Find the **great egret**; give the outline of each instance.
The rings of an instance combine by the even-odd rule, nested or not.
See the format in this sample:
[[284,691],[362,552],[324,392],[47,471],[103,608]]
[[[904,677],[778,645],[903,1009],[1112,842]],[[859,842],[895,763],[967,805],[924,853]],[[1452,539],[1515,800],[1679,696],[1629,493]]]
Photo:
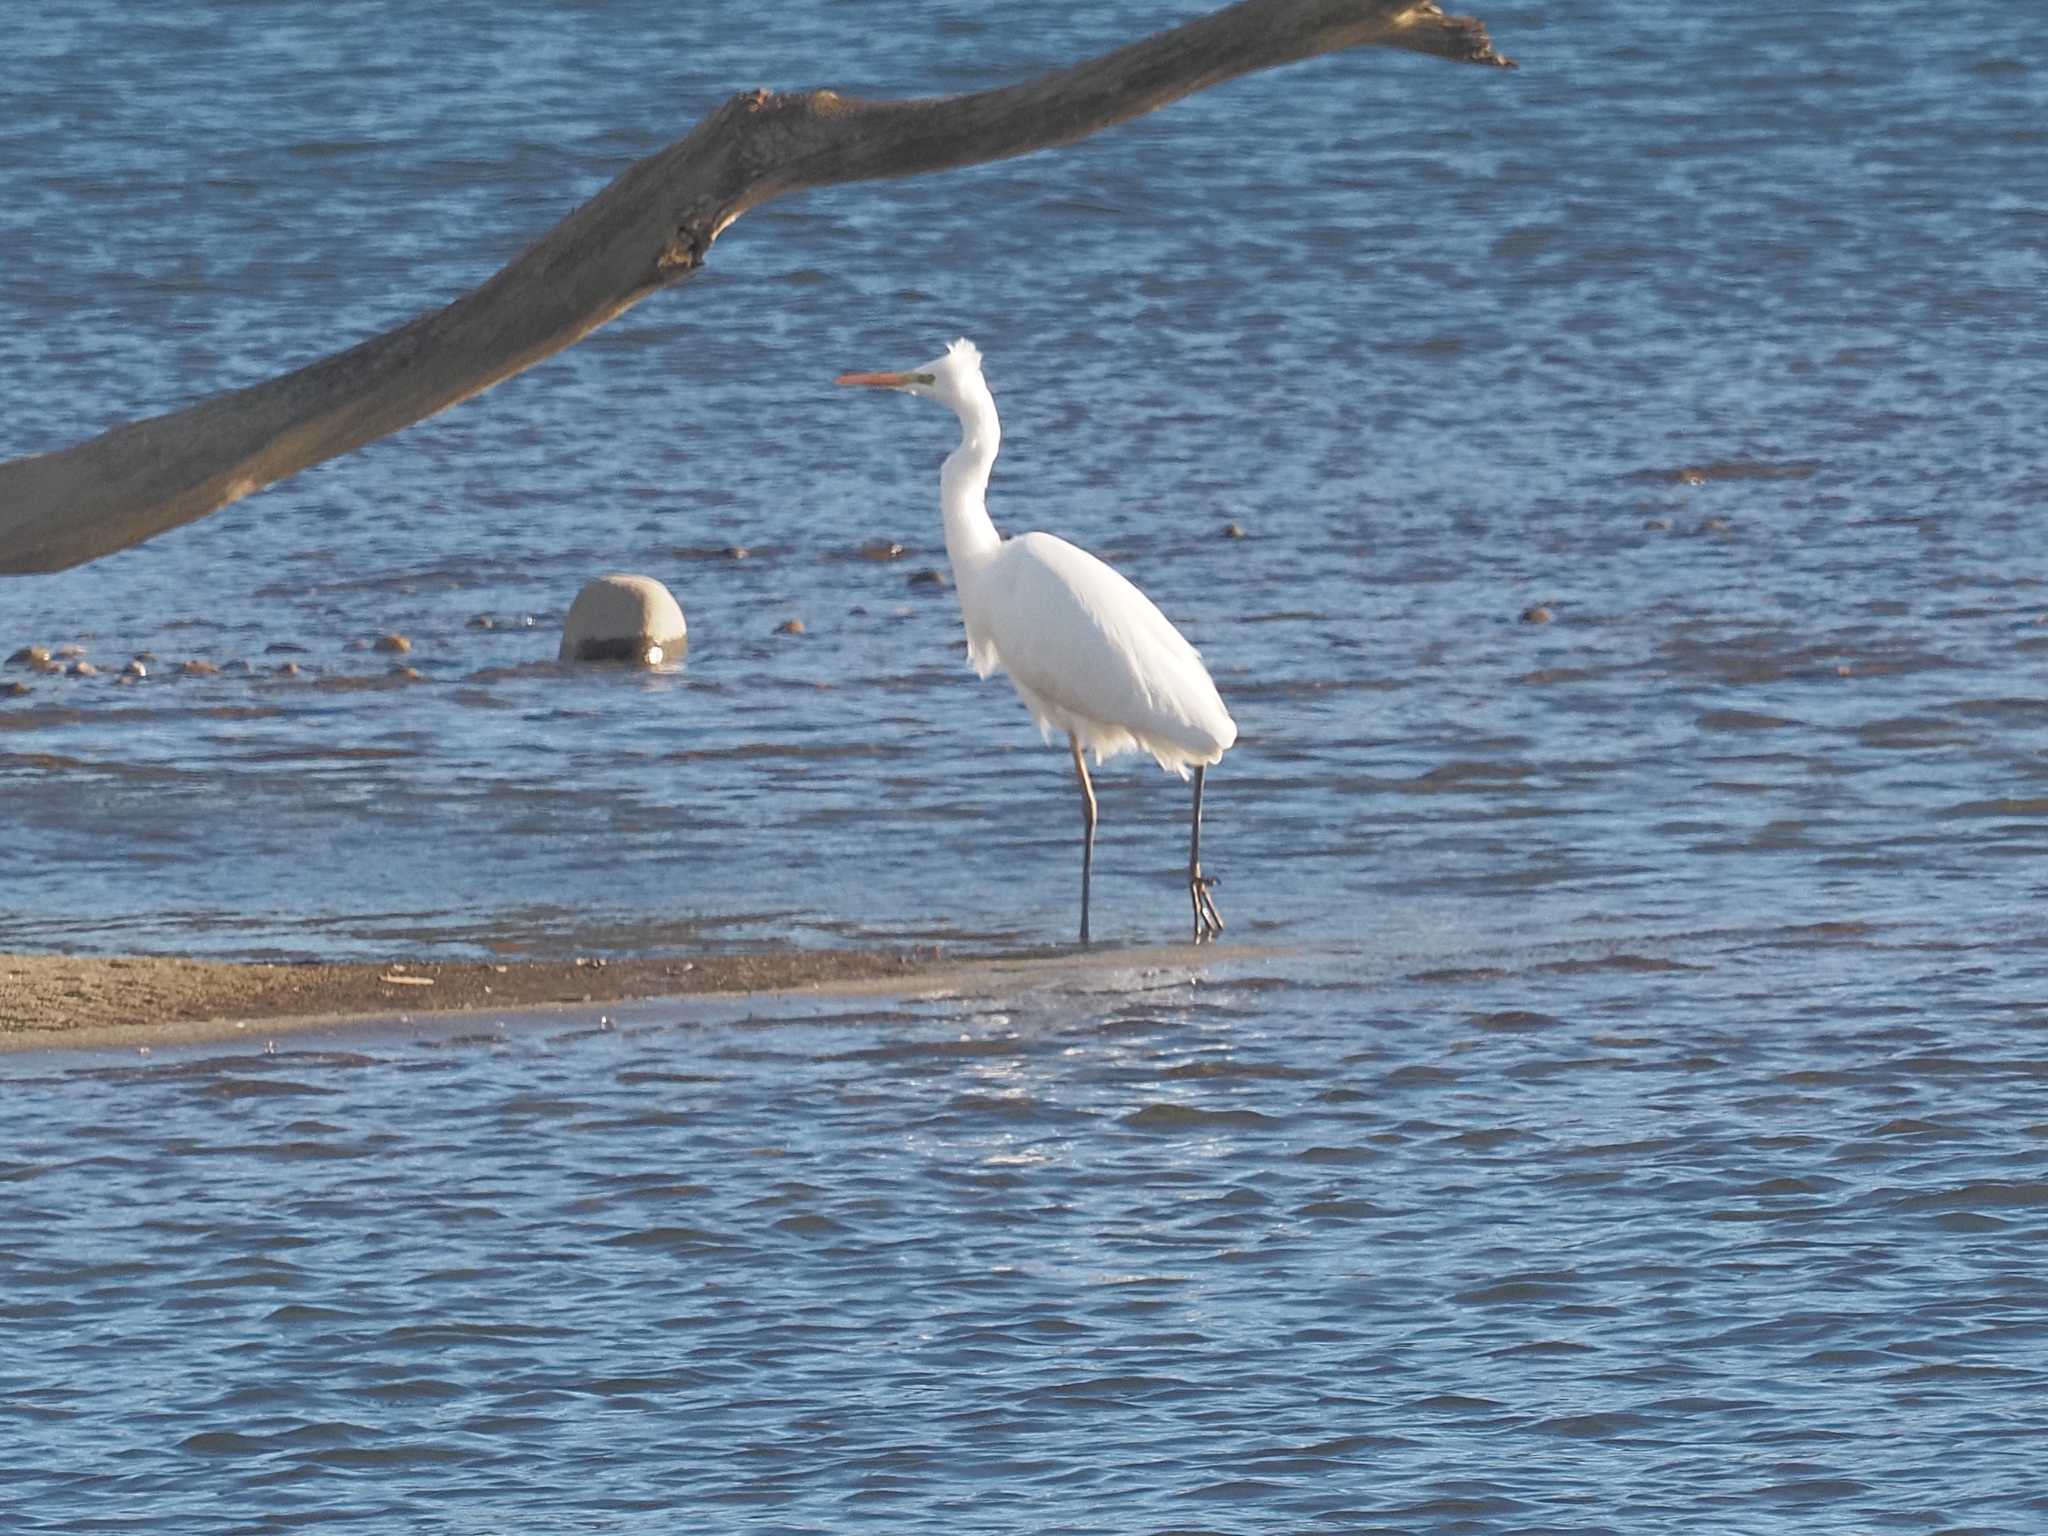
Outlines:
[[980,677],[1005,670],[1048,741],[1055,730],[1066,732],[1084,807],[1080,943],[1089,943],[1089,886],[1097,807],[1083,751],[1094,753],[1097,764],[1128,750],[1148,751],[1167,771],[1194,777],[1188,882],[1196,943],[1216,937],[1224,927],[1199,860],[1204,773],[1234,742],[1238,732],[1196,650],[1137,587],[1107,564],[1071,543],[1041,531],[1001,538],[986,511],[985,492],[1001,438],[998,418],[975,345],[961,338],[940,357],[908,372],[847,372],[835,382],[895,390],[938,401],[956,412],[963,437],[940,471],[944,537],[967,633],[970,662]]

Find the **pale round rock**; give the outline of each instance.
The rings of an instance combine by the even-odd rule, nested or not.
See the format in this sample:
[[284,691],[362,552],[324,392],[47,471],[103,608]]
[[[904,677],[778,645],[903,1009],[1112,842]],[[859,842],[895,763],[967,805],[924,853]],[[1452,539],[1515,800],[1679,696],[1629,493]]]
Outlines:
[[644,576],[612,574],[591,581],[578,593],[565,620],[559,658],[563,662],[616,662],[648,666],[681,660],[687,645],[687,626],[679,604],[663,583]]

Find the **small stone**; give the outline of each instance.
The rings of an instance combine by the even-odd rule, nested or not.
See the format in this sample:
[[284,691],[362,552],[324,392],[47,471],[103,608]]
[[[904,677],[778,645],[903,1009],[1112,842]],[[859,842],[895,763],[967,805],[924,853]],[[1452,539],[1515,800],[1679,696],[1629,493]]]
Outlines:
[[736,561],[748,559],[751,552],[744,546],[734,545],[725,547],[721,553],[727,559]]
[[492,630],[496,628],[496,622],[492,615],[486,614],[478,614],[471,617],[467,622],[467,627],[482,630]]
[[1686,467],[1677,471],[1674,477],[1678,483],[1690,486],[1698,486],[1706,483],[1707,477],[1704,472],[1696,468]]
[[7,666],[26,667],[39,670],[51,662],[51,654],[47,647],[39,645],[26,645],[17,650],[7,658]]
[[409,682],[423,680],[423,674],[415,667],[405,664],[394,664],[389,669],[388,675],[395,679]]
[[299,676],[302,670],[299,662],[288,660],[278,664],[273,670],[277,675],[288,676]]
[[671,592],[660,582],[649,577],[616,573],[589,581],[577,594],[565,619],[557,660],[564,662],[614,662],[650,666],[681,660],[687,649],[687,626],[682,610]]
[[776,634],[799,635],[805,633],[805,628],[801,618],[792,618],[785,621],[775,629]]
[[1552,609],[1544,605],[1538,604],[1525,608],[1520,615],[1521,622],[1531,624],[1545,624],[1551,622],[1553,617]]
[[388,633],[377,638],[373,643],[372,650],[379,653],[394,654],[408,654],[412,648],[412,642],[402,634]]
[[130,661],[123,669],[121,676],[129,680],[139,680],[147,677],[148,671],[142,657],[138,656]]
[[876,539],[862,545],[859,552],[862,557],[874,561],[888,561],[900,558],[906,553],[905,546],[892,540]]
[[1232,521],[1225,526],[1222,532],[1224,538],[1238,540],[1245,539],[1248,535],[1239,523]]
[[908,579],[908,585],[914,588],[925,587],[942,588],[950,584],[945,573],[935,568],[928,568],[912,573]]
[[178,671],[181,676],[206,676],[217,675],[221,669],[215,664],[202,658],[191,658],[180,664]]
[[69,643],[56,648],[53,654],[57,659],[71,659],[83,656],[85,652],[85,647],[76,643]]
[[89,677],[98,675],[99,669],[90,661],[81,658],[73,662],[69,669],[69,675],[83,677]]

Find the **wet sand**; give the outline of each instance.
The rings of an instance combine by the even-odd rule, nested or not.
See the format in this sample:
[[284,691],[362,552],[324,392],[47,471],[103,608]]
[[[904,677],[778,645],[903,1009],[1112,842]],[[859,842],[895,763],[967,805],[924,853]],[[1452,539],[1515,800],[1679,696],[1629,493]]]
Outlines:
[[496,1009],[517,1011],[688,994],[789,991],[886,980],[909,981],[942,965],[938,958],[890,951],[785,951],[695,957],[527,962],[233,963],[154,956],[94,957],[0,953],[0,1050],[185,1043],[232,1038],[258,1023],[273,1031],[350,1019]]
[[0,1050],[117,1048],[246,1040],[253,1025],[268,1035],[424,1015],[486,1012],[520,1013],[686,995],[813,992],[884,993],[960,990],[1131,965],[1202,963],[1242,953],[1215,947],[1170,946],[1157,949],[1047,953],[1003,958],[940,955],[937,951],[793,950],[683,957],[512,962],[269,963],[200,961],[164,956],[89,957],[0,953]]

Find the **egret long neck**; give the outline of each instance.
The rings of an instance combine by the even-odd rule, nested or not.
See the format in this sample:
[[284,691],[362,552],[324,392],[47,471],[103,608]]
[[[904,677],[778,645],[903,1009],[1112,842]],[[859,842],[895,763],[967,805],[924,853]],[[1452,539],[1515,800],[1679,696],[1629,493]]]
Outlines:
[[986,510],[985,493],[1000,442],[1000,428],[992,399],[983,388],[977,396],[957,408],[963,431],[961,445],[945,460],[941,476],[941,497],[946,547],[957,585],[977,561],[993,553],[1001,541]]

